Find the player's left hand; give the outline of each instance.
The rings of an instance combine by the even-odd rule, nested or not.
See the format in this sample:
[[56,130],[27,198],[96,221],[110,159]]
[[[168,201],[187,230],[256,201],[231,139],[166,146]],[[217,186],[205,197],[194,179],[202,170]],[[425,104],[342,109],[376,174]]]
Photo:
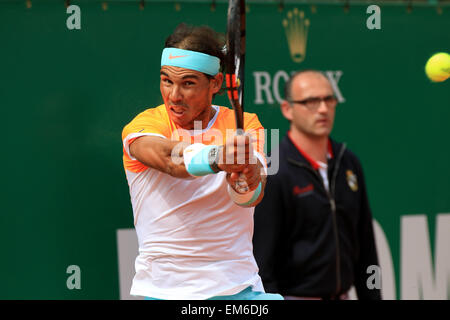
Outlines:
[[[255,163],[251,163],[246,165],[245,169],[241,172],[227,173],[227,181],[234,190],[239,193],[244,193],[255,190],[258,186],[262,179],[261,174],[262,170],[262,166],[259,160],[255,159]],[[248,188],[242,188],[242,182],[243,180]]]

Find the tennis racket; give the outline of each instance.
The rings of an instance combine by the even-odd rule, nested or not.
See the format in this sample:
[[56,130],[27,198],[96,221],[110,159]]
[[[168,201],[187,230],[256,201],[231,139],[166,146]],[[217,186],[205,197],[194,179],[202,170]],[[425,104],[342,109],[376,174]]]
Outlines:
[[237,132],[242,134],[242,131],[244,123],[243,117],[244,107],[244,77],[245,55],[245,32],[246,28],[245,15],[245,0],[229,0],[227,23],[227,32],[226,41],[227,51],[225,63],[226,65],[226,84],[228,96],[232,107],[235,113],[236,125]]
[[[245,0],[229,0],[227,18],[226,51],[225,66],[226,71],[225,76],[228,97],[235,114],[236,128],[236,133],[240,135],[244,134],[244,75],[246,43],[245,31],[246,33],[246,22],[245,11],[246,9]],[[242,192],[248,191],[248,186],[242,173],[237,183],[237,189]]]

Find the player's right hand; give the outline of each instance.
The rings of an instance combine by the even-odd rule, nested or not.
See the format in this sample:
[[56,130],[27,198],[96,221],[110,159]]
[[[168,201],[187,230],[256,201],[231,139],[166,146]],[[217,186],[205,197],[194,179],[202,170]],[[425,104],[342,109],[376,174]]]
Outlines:
[[257,161],[254,157],[252,143],[250,135],[235,135],[232,139],[228,139],[224,145],[220,148],[219,153],[219,161],[218,165],[219,169],[228,173],[238,172],[242,172],[250,165],[255,165]]

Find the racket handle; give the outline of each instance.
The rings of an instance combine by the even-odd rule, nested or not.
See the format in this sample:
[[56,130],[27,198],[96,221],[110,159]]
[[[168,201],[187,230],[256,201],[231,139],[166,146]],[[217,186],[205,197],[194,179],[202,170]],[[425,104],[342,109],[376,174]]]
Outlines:
[[[241,172],[238,179],[235,183],[235,190],[239,193],[246,193],[250,191],[249,187],[246,181],[245,175]],[[239,126],[237,126],[236,135],[245,135],[245,131]]]
[[246,193],[249,191],[249,187],[246,181],[245,176],[243,173],[240,173],[240,175],[238,179],[235,183],[235,190],[239,193]]

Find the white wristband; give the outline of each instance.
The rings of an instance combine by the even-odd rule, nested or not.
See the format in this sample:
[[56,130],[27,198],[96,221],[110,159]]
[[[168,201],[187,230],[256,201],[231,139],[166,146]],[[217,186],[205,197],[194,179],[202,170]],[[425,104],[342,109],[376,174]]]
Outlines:
[[183,152],[183,158],[186,170],[190,175],[197,177],[202,176],[220,171],[219,169],[215,170],[216,166],[211,167],[211,161],[215,161],[215,159],[210,159],[211,155],[213,154],[217,157],[219,147],[214,145],[206,145],[199,143],[195,143],[185,148]]
[[257,200],[261,193],[262,185],[261,181],[258,186],[255,190],[243,194],[236,192],[229,184],[228,187],[228,192],[230,196],[231,199],[237,204],[241,206],[245,206],[251,204]]

